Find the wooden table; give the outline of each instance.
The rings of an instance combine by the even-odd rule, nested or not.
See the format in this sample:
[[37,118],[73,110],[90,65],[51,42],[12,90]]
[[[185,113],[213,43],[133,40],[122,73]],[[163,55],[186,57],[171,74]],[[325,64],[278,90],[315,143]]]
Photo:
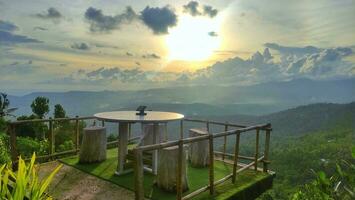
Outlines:
[[[170,121],[182,120],[184,119],[184,115],[178,113],[168,112],[146,111],[146,115],[142,116],[136,115],[137,111],[114,111],[112,112],[108,112],[98,113],[94,115],[97,119],[109,122],[118,122],[119,126],[118,131],[119,131],[118,140],[119,144],[118,153],[119,159],[116,174],[120,175],[125,173],[124,169],[124,165],[126,160],[128,139],[128,128],[130,123],[153,123],[154,127],[154,135],[156,135],[157,128],[159,123],[166,123]],[[156,175],[157,169],[157,151],[154,151],[153,155],[152,164],[152,172]]]

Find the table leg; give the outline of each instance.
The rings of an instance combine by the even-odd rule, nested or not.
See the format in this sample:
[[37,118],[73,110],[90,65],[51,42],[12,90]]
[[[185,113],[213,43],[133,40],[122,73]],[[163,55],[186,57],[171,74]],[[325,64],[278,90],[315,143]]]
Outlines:
[[128,135],[129,129],[128,131],[129,123],[125,122],[120,122],[119,125],[118,145],[118,158],[119,156],[118,164],[116,172],[117,175],[123,174],[124,172],[124,165],[126,161],[127,149],[128,139]]
[[[159,125],[158,123],[154,123],[153,126],[153,143],[156,144],[160,142],[160,140],[159,142],[161,136],[159,134]],[[158,150],[154,150],[153,152],[152,161],[152,173],[156,175],[157,174],[158,158]]]

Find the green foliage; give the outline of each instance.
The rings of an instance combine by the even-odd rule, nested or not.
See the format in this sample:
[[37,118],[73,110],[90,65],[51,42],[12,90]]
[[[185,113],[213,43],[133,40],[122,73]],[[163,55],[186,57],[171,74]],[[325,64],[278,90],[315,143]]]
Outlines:
[[4,117],[6,114],[6,112],[5,112],[8,107],[10,104],[10,102],[7,97],[7,94],[3,93],[0,93],[0,118]]
[[71,150],[73,150],[75,145],[74,144],[72,140],[66,140],[68,141],[64,141],[64,143],[59,145],[57,149],[57,152],[61,152]]
[[7,128],[7,123],[4,118],[0,117],[0,132],[5,132]]
[[2,133],[0,133],[0,164],[2,164],[9,163],[11,159],[10,160],[9,149],[9,140],[8,136]]
[[118,137],[116,134],[109,134],[109,136],[107,138],[107,142],[117,141]]
[[34,153],[36,153],[38,155],[44,155],[48,154],[49,144],[50,143],[46,140],[41,140],[35,139],[28,137],[17,137],[17,149],[20,155],[21,155],[24,157],[29,157]]
[[45,194],[46,190],[52,181],[54,176],[60,169],[62,165],[58,166],[50,175],[41,181],[39,180],[38,173],[34,164],[36,156],[34,153],[30,162],[27,166],[24,161],[20,156],[19,163],[17,172],[11,171],[11,165],[5,164],[0,167],[0,199],[7,200],[21,200],[25,198],[25,197],[32,200],[38,200],[53,199]]
[[56,103],[54,110],[54,118],[65,118],[66,116],[66,112],[62,106],[63,105],[57,104]]
[[33,101],[31,105],[32,111],[35,114],[41,119],[43,119],[45,115],[49,112],[49,100],[48,98],[39,96]]

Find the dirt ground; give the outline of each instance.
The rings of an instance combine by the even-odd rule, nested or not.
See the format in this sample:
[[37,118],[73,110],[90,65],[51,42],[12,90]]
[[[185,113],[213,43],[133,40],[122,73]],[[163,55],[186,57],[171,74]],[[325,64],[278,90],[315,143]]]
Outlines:
[[[134,193],[131,191],[123,188],[111,183],[98,178],[94,176],[90,175],[72,167],[63,164],[63,166],[54,179],[48,191],[48,192],[53,198],[63,200],[126,200],[134,199]],[[39,173],[40,177],[47,175],[52,171],[61,163],[54,161],[39,165]]]

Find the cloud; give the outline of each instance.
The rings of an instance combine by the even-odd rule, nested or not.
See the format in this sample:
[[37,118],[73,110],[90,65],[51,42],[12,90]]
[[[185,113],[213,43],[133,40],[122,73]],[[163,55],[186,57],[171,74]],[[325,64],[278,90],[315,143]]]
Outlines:
[[137,15],[134,10],[130,7],[126,7],[126,10],[122,13],[114,16],[104,15],[102,12],[102,10],[91,7],[90,7],[86,10],[85,14],[85,18],[90,24],[90,31],[93,32],[109,32],[116,29],[119,29],[122,24],[127,24],[131,22],[135,19],[137,19]]
[[183,12],[188,13],[192,16],[207,16],[211,18],[215,17],[218,13],[218,10],[209,5],[203,5],[201,9],[200,6],[198,2],[196,1],[190,1],[188,4],[184,5],[183,6]]
[[5,31],[12,32],[18,30],[18,27],[14,24],[13,23],[1,20],[0,21],[0,30]]
[[208,16],[212,18],[216,16],[218,14],[218,10],[213,8],[212,6],[206,5],[203,7],[203,14]]
[[26,36],[14,34],[15,33],[0,30],[0,44],[7,44],[7,45],[19,43],[41,43],[41,41],[31,38],[30,38]]
[[73,43],[71,46],[72,49],[83,50],[89,50],[90,48],[88,44],[84,43]]
[[183,6],[183,12],[188,13],[193,16],[198,16],[202,14],[203,13],[199,12],[198,7],[199,7],[199,3],[196,1],[190,1],[188,4],[184,5]]
[[46,31],[49,29],[43,27],[37,26],[33,28],[33,30]]
[[142,56],[142,58],[147,59],[158,59],[162,58],[158,55],[154,53],[150,53],[152,54],[146,54]]
[[53,22],[59,22],[59,20],[63,17],[61,13],[55,8],[53,7],[51,7],[47,9],[48,10],[42,13],[39,13],[35,14],[35,16],[41,19],[48,20],[53,20]]
[[282,54],[290,54],[301,55],[314,53],[318,53],[322,50],[318,48],[313,46],[299,47],[290,47],[284,46],[274,43],[267,43],[263,45],[268,48],[279,51]]
[[171,8],[167,6],[161,8],[157,7],[151,7],[147,6],[142,12],[141,10],[141,19],[146,26],[150,28],[153,32],[153,33],[158,35],[163,34],[167,34],[168,32],[168,28],[170,28],[176,26],[177,22],[177,16]]
[[218,35],[216,32],[212,31],[207,33],[209,34],[208,35],[212,37],[217,37]]

